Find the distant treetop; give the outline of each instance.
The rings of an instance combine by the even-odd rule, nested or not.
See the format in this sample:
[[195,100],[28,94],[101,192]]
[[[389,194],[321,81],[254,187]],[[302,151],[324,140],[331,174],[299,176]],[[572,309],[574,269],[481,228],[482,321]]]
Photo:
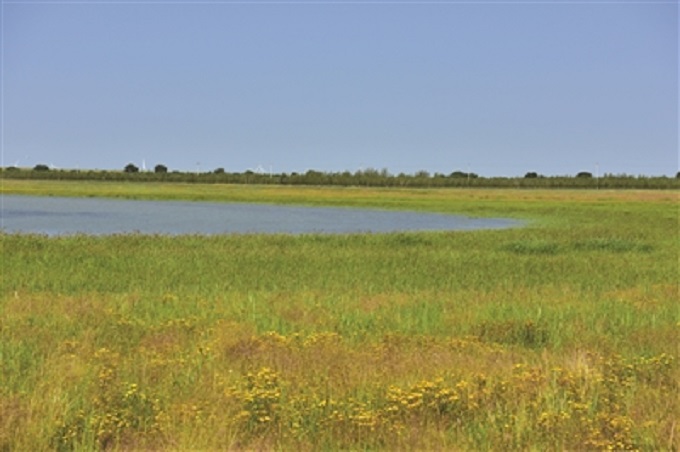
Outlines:
[[124,171],[126,173],[135,173],[139,172],[139,168],[135,165],[131,163],[129,163],[129,164],[125,166]]

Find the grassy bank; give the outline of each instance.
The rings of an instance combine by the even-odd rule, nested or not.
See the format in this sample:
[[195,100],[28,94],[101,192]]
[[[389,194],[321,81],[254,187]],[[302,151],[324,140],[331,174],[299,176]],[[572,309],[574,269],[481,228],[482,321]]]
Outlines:
[[3,181],[3,193],[344,205],[516,217],[530,220],[528,227],[510,230],[369,235],[286,235],[57,237],[0,235],[2,257],[0,352],[0,445],[11,450],[126,448],[319,450],[344,448],[423,449],[678,449],[678,385],[678,192],[612,191],[456,190],[405,190],[37,182]]

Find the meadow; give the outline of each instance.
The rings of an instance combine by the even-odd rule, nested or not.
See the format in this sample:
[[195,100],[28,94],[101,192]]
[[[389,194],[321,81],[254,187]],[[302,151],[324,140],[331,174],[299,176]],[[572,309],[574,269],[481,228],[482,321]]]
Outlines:
[[0,450],[168,449],[173,450],[414,450],[679,450],[678,348],[680,327],[678,191],[628,190],[399,189],[4,180],[1,193],[281,203],[401,209],[526,219],[526,227],[504,230],[380,234],[179,236],[137,235],[47,237],[38,235],[0,234]]

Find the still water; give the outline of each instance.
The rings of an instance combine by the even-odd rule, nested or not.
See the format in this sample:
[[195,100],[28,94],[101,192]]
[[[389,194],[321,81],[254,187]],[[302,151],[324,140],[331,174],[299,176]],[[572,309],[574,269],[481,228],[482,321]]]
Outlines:
[[255,204],[202,202],[117,200],[97,198],[73,198],[2,195],[0,199],[0,229],[5,232],[37,233],[51,235],[58,235],[82,233],[95,235],[134,232],[149,234],[170,234],[286,233],[291,234],[316,233],[341,233],[492,229],[520,226],[522,222],[507,219],[471,218],[460,216],[429,213],[388,211],[351,208],[307,207]]

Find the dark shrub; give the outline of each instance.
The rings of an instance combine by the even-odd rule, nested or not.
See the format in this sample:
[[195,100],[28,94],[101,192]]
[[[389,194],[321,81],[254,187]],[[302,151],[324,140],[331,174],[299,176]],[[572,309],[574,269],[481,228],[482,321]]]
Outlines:
[[125,166],[124,171],[124,172],[129,173],[135,173],[139,172],[139,168],[135,165],[131,163]]

